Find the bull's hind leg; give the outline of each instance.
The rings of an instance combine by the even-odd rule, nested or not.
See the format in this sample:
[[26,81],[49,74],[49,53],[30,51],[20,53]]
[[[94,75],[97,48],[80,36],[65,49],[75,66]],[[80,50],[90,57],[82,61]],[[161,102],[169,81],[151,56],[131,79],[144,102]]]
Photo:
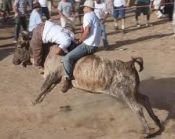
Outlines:
[[161,134],[161,133],[164,129],[164,128],[159,119],[154,113],[153,111],[148,97],[142,94],[139,93],[138,92],[136,97],[138,102],[144,106],[147,111],[149,115],[153,120],[155,123],[159,128],[159,130],[155,133],[151,135],[150,136],[150,137],[153,136],[160,134]]
[[150,134],[150,132],[149,127],[143,112],[142,108],[137,102],[135,98],[131,93],[131,95],[127,95],[122,92],[121,94],[123,98],[126,103],[135,114],[136,112],[136,114],[143,126],[144,130],[146,134]]

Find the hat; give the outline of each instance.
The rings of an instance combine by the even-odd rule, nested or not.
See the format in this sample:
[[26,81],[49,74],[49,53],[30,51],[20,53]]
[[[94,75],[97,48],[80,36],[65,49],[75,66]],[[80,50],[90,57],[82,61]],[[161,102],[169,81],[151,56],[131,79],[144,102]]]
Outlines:
[[94,9],[96,7],[94,6],[95,4],[93,0],[87,0],[85,1],[83,6],[85,7],[89,7]]
[[38,2],[34,3],[33,4],[33,9],[37,8],[41,8],[40,3]]

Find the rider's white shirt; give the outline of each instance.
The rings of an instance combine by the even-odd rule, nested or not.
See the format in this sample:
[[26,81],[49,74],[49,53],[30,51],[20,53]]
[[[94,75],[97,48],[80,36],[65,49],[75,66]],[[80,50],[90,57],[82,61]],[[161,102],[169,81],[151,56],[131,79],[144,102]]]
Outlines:
[[43,43],[49,43],[47,42],[59,44],[59,47],[66,52],[67,52],[67,49],[70,45],[72,40],[73,42],[74,38],[74,34],[66,29],[61,27],[61,26],[52,22],[48,21],[46,21],[45,24],[42,37]]
[[98,18],[93,11],[88,13],[87,12],[84,16],[83,21],[83,28],[87,27],[88,25],[90,28],[90,33],[88,37],[83,43],[90,46],[94,46],[98,47],[100,43],[101,37],[101,33],[100,22]]

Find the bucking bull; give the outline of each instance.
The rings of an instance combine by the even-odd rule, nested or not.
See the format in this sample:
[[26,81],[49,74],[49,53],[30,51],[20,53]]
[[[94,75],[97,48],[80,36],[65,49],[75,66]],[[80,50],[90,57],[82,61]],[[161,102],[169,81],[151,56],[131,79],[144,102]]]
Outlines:
[[[113,60],[113,61],[106,59],[100,57],[95,55],[90,55],[82,58],[76,63],[74,69],[73,73],[74,79],[72,82],[73,87],[89,91],[90,92],[95,92],[107,94],[124,100],[124,101],[130,108],[134,112],[135,112],[142,124],[147,137],[152,137],[161,133],[164,129],[164,128],[157,116],[154,113],[150,104],[148,97],[144,95],[139,92],[139,86],[140,82],[139,75],[136,69],[135,64],[136,62],[140,68],[139,72],[143,70],[143,59],[139,57],[137,58],[132,58],[129,62],[125,62],[118,60]],[[41,92],[36,99],[34,103],[40,103],[44,98],[48,91],[55,85],[60,82],[63,75],[63,65],[61,61],[61,56],[54,54],[53,49],[58,46],[53,45],[50,49],[49,53],[46,58],[44,65],[44,82],[41,88]],[[17,65],[21,63],[24,65],[28,64],[30,60],[29,41],[25,34],[22,34],[21,37],[17,43],[13,60],[13,64]],[[159,128],[157,131],[152,132],[149,127],[143,112],[142,108],[145,108],[147,112],[152,119]]]

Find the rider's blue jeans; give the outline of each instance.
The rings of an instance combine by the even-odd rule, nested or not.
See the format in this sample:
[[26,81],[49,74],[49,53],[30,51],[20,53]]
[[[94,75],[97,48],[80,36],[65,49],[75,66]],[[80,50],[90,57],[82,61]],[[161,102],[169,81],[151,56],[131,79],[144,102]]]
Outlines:
[[62,60],[64,67],[64,76],[71,80],[73,76],[73,70],[75,62],[82,57],[93,53],[96,51],[97,47],[91,46],[86,45],[86,44],[83,43],[81,44],[74,49],[63,57]]

